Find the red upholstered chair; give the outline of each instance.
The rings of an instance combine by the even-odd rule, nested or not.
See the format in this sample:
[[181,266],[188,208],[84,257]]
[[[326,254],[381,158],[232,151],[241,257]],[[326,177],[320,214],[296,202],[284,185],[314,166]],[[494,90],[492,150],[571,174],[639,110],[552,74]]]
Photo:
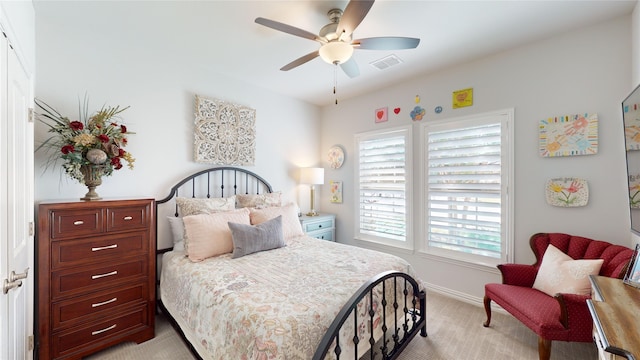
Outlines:
[[586,302],[590,295],[563,294],[559,293],[552,297],[545,293],[532,288],[544,254],[549,244],[553,244],[557,248],[574,259],[604,259],[599,275],[618,278],[623,278],[634,251],[625,247],[587,238],[560,233],[536,233],[530,239],[530,246],[537,260],[533,265],[515,264],[502,264],[497,266],[502,274],[502,284],[493,283],[485,285],[484,305],[487,316],[484,326],[489,327],[491,319],[491,301],[495,302],[538,335],[539,360],[548,360],[551,352],[551,344],[552,340],[583,342],[592,342],[592,322]]

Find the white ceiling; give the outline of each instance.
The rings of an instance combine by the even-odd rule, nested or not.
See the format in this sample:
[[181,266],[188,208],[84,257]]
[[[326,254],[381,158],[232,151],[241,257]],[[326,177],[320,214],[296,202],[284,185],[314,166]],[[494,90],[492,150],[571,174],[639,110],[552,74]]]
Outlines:
[[[141,24],[156,19],[159,24],[155,35],[175,43],[174,49],[189,66],[200,66],[208,71],[221,73],[250,84],[321,106],[333,103],[334,66],[318,58],[287,72],[280,71],[280,67],[318,48],[320,43],[274,30],[254,23],[255,17],[262,17],[291,25],[316,34],[329,21],[325,13],[332,8],[345,8],[347,1],[328,0],[318,1],[262,1],[173,1],[107,2],[108,6],[121,9],[105,13],[104,7],[94,8],[77,3],[44,1],[35,1],[36,15],[40,9],[48,16],[55,16],[60,21],[77,22],[80,18],[95,21],[95,17],[83,12],[97,11],[95,15],[108,16],[113,30],[153,47],[154,42],[142,36],[150,36]],[[513,47],[591,24],[615,18],[632,11],[637,0],[576,1],[572,0],[540,1],[410,1],[378,0],[354,33],[354,39],[381,36],[400,36],[421,38],[417,49],[388,51],[357,50],[353,53],[362,74],[352,80],[338,69],[338,98],[344,99],[381,88],[416,76],[475,59]],[[391,54],[401,57],[403,63],[383,71],[374,68],[369,63]],[[123,6],[130,8],[121,12]]]

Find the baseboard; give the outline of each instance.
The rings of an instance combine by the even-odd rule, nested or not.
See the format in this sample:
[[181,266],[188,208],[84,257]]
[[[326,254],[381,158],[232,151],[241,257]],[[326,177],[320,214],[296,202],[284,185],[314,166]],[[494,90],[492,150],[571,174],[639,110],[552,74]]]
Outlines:
[[[478,297],[469,295],[469,294],[457,291],[444,287],[426,282],[425,281],[425,285],[427,289],[427,298],[429,292],[434,292],[447,297],[463,302],[483,308],[484,306],[483,298]],[[507,312],[500,306],[493,301],[491,307],[492,311],[497,311],[507,315]]]

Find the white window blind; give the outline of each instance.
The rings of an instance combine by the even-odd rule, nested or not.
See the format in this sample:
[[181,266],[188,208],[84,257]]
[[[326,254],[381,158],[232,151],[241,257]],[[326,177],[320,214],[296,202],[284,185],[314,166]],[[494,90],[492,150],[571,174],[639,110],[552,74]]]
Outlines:
[[408,225],[407,200],[408,173],[407,168],[408,156],[407,152],[408,128],[403,130],[357,136],[356,140],[358,148],[357,187],[358,185],[357,216],[358,220],[357,237],[366,240],[371,240],[389,244],[400,242],[406,242]]
[[473,256],[478,256],[496,259],[505,259],[505,230],[506,195],[504,191],[508,164],[503,163],[505,147],[504,140],[506,122],[495,119],[444,124],[440,126],[426,126],[426,208],[427,214],[426,235],[427,247],[431,249],[442,249]]

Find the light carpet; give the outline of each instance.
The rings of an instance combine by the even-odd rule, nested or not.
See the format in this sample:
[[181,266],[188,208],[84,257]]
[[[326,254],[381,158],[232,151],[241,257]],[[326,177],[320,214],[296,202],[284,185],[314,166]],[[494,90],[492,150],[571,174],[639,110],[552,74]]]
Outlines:
[[[427,298],[427,338],[416,336],[400,356],[399,360],[445,360],[460,359],[487,360],[538,359],[537,337],[533,332],[509,315],[494,311],[490,328],[485,328],[481,325],[485,320],[485,313],[482,307],[455,300],[437,293],[429,292]],[[174,360],[190,360],[194,358],[177,333],[162,314],[156,317],[156,337],[142,344],[124,343],[99,352],[87,358],[93,360],[118,360],[141,359]],[[572,343],[555,341],[552,345],[551,360],[574,360],[597,359],[597,350],[593,343]]]

